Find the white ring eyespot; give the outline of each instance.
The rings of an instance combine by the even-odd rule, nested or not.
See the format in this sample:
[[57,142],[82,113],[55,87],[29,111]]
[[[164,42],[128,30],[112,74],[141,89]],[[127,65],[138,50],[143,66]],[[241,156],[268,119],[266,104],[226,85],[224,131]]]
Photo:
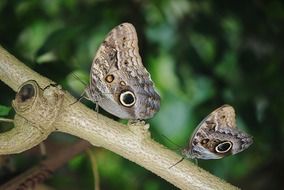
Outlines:
[[218,153],[227,153],[230,149],[231,151],[232,145],[232,143],[228,141],[224,141],[226,142],[223,142],[219,144],[215,147],[215,151]]
[[119,100],[122,105],[126,107],[130,107],[134,105],[136,101],[136,99],[134,93],[130,91],[125,91],[121,93],[119,97]]

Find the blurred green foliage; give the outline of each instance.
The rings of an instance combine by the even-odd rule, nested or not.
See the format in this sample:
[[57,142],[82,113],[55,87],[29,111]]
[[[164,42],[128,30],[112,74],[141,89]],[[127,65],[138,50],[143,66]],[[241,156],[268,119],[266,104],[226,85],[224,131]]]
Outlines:
[[7,107],[7,106],[0,105],[0,116],[4,116],[8,115],[8,114],[11,109],[11,107]]
[[[74,73],[87,83],[91,64],[97,48],[109,31],[115,26],[123,22],[130,22],[137,28],[140,51],[144,64],[150,72],[162,99],[160,112],[150,122],[154,138],[172,148],[176,148],[158,134],[163,134],[182,146],[186,145],[191,133],[201,120],[214,109],[226,103],[236,107],[238,127],[246,131],[254,136],[254,144],[247,150],[237,155],[218,160],[200,161],[199,165],[214,174],[244,189],[283,189],[284,151],[283,137],[284,133],[284,74],[283,34],[284,30],[284,6],[281,0],[263,1],[219,1],[155,0],[151,1],[143,0],[40,0],[0,0],[0,42],[2,46],[33,69],[57,82],[76,96],[83,92],[84,85],[72,76]],[[173,186],[146,170],[106,150],[98,149],[97,153],[102,189],[174,189]],[[86,156],[81,156],[58,172],[46,183],[57,189],[93,189],[91,166]],[[13,112],[8,113],[11,101],[14,97],[14,92],[5,85],[0,83],[1,100],[0,115],[12,116]],[[16,168],[27,168],[32,165],[21,157],[13,157]],[[2,171],[0,183],[4,183],[7,179]],[[50,137],[50,139],[60,143],[56,138]]]

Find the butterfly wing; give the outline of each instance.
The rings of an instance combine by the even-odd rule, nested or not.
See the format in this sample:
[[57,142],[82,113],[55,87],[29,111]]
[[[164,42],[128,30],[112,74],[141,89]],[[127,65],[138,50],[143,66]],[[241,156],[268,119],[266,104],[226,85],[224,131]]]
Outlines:
[[215,131],[222,127],[227,127],[236,128],[236,126],[235,111],[233,107],[228,105],[224,105],[219,108],[215,110],[210,114],[212,118],[211,120],[215,121],[216,125]]
[[198,126],[195,130],[192,136],[188,147],[183,150],[183,154],[189,158],[206,159],[218,159],[230,154],[235,154],[242,151],[247,148],[252,144],[252,138],[247,134],[241,131],[236,128],[235,112],[232,106],[227,105],[223,105],[223,106],[215,110],[204,119]]
[[153,83],[148,72],[143,65],[139,52],[137,35],[135,29],[131,23],[123,23],[111,30],[97,52],[92,65],[90,75],[90,84],[86,91],[89,98],[96,100],[101,107],[107,111],[118,117],[128,119],[145,119],[150,118],[159,110],[160,102],[160,97],[154,89]]

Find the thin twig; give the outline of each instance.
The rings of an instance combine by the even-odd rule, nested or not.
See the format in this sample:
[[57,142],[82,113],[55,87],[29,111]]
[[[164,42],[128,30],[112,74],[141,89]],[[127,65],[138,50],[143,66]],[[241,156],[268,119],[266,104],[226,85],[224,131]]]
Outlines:
[[15,121],[13,119],[1,118],[0,117],[0,121],[4,122],[8,122],[13,123]]
[[80,141],[68,147],[65,147],[61,149],[58,153],[51,156],[45,160],[41,162],[32,168],[23,173],[9,181],[1,186],[0,185],[0,189],[10,190],[21,189],[31,189],[35,188],[35,186],[41,183],[50,177],[54,171],[61,167],[67,162],[75,156],[90,147],[90,145],[87,141],[81,140]]
[[87,152],[89,156],[92,166],[93,176],[94,174],[94,186],[95,188],[93,189],[97,190],[100,190],[100,182],[99,173],[97,165],[97,160],[96,162],[95,154],[91,151],[93,150],[88,149]]

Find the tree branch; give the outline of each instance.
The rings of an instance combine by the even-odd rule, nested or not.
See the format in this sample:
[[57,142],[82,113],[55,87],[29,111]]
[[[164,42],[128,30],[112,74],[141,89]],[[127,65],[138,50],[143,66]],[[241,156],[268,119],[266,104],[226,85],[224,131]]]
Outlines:
[[[53,82],[30,69],[7,52],[7,51],[0,47],[0,79],[14,90],[20,89],[13,103],[13,106],[17,113],[14,120],[15,127],[10,131],[0,134],[0,154],[8,154],[21,152],[35,146],[43,140],[52,132],[58,130],[79,137],[88,141],[95,146],[100,146],[112,151],[142,166],[163,178],[181,189],[235,189],[237,188],[212,175],[190,162],[186,160],[169,169],[170,166],[177,162],[181,158],[177,154],[151,139],[148,129],[150,125],[141,123],[130,125],[124,125],[95,112],[79,102],[71,105],[76,100],[67,92],[63,90],[58,86],[49,85]],[[29,135],[31,132],[35,133],[30,140],[20,133]],[[25,147],[23,145],[27,140],[29,141]],[[30,92],[31,87],[35,93]]]

